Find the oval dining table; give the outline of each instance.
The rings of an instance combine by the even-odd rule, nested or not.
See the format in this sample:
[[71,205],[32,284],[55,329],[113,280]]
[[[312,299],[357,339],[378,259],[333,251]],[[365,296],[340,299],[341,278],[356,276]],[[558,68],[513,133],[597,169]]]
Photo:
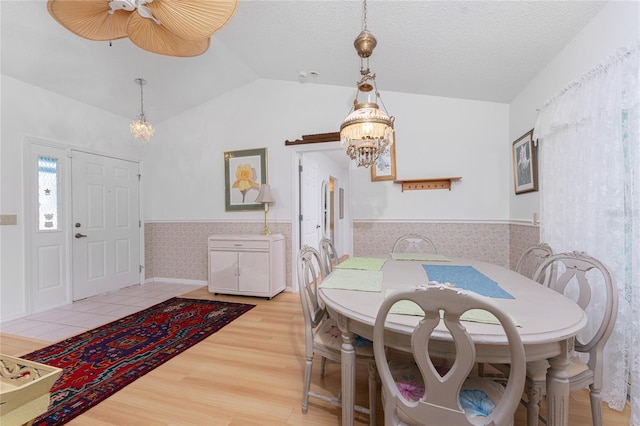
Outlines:
[[[514,298],[492,298],[495,302],[515,320],[524,346],[526,361],[546,359],[551,363],[547,373],[547,421],[550,426],[568,424],[569,385],[565,369],[569,363],[568,358],[572,349],[574,338],[587,324],[587,317],[583,310],[569,298],[509,269],[490,263],[472,260],[440,257],[449,261],[409,260],[386,260],[381,268],[382,275],[378,290],[367,286],[359,289],[338,288],[329,288],[333,274],[342,274],[345,269],[337,269],[325,279],[327,286],[320,285],[319,294],[329,313],[337,322],[342,333],[341,364],[342,409],[342,426],[354,425],[355,361],[354,338],[356,334],[371,340],[378,310],[388,291],[409,289],[427,285],[429,281],[424,265],[443,265],[471,267],[492,281]],[[483,363],[509,363],[508,341],[501,327],[494,324],[478,322],[464,322],[476,345],[476,361]],[[390,314],[385,325],[387,331],[386,342],[398,349],[410,351],[410,336],[420,317],[412,315]],[[454,358],[455,354],[453,342],[441,323],[433,334],[434,341],[430,345],[436,356]],[[356,268],[348,273],[359,274]],[[364,276],[372,271],[361,271]],[[464,287],[461,282],[455,287]]]

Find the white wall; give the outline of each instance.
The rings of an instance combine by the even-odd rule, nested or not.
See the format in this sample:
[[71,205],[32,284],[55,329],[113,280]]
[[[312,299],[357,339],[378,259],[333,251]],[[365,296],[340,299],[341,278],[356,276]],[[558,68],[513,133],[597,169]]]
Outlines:
[[128,130],[128,120],[98,109],[24,83],[18,80],[2,75],[0,82],[2,88],[0,158],[0,169],[2,173],[0,183],[0,215],[17,215],[17,225],[0,225],[0,321],[23,315],[26,309],[25,256],[24,178],[23,163],[26,136],[36,138],[45,142],[61,143],[70,146],[134,159],[139,157],[139,146],[131,140]]
[[354,184],[357,189],[354,218],[374,220],[428,220],[505,221],[508,217],[508,183],[501,172],[510,160],[509,155],[500,149],[508,138],[508,106],[504,104],[457,99],[386,92],[381,94],[391,114],[395,115],[397,179],[412,179],[462,176],[462,181],[452,183],[452,190],[423,190],[402,192],[400,185],[391,181],[370,182],[370,170],[360,168],[353,174]]
[[244,87],[233,91],[159,124],[152,143],[145,148],[145,172],[143,178],[147,188],[144,206],[146,220],[208,220],[263,221],[263,212],[225,212],[224,199],[224,152],[228,151],[267,147],[268,165],[268,179],[277,202],[270,210],[269,221],[292,221],[292,199],[291,165],[294,148],[284,146],[285,140],[294,140],[305,134],[337,131],[343,114],[347,114],[349,99],[353,92],[343,88],[264,80],[257,80]]
[[[609,55],[615,53],[618,48],[625,47],[630,48],[640,40],[640,2],[635,1],[610,1],[601,11],[557,56],[510,104],[509,143],[505,150],[511,151],[511,142],[534,127],[537,116],[537,109],[541,108],[547,100],[558,93],[572,81],[579,79],[586,72],[601,62]],[[513,172],[511,162],[506,169],[510,177],[509,200],[511,220],[519,220],[532,221],[533,213],[539,211],[540,196],[538,191],[515,196],[513,186]]]
[[[307,134],[337,131],[348,110],[356,88],[348,88],[277,81],[259,80],[159,124],[153,142],[145,148],[145,220],[261,220],[262,212],[224,212],[223,152],[231,150],[267,147],[269,181],[279,202],[270,210],[269,218],[273,221],[292,221],[291,155],[294,149],[283,145],[286,139],[293,140]],[[371,182],[369,169],[359,168],[353,172],[353,219],[419,220],[426,219],[505,221],[508,217],[508,184],[502,172],[510,163],[510,153],[502,150],[508,139],[508,105],[502,104],[396,93],[382,91],[382,95],[390,113],[396,116],[397,142],[397,173],[399,178],[412,178],[462,176],[464,180],[454,184],[452,191],[441,190],[401,192],[399,185],[388,182]]]

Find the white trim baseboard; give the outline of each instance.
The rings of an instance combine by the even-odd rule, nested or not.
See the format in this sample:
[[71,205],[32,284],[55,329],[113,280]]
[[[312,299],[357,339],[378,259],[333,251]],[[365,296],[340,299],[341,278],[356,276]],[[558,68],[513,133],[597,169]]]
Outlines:
[[187,279],[173,278],[154,277],[145,279],[144,284],[150,284],[155,282],[162,283],[171,283],[184,284],[198,286],[208,285],[208,282],[205,280],[191,280]]

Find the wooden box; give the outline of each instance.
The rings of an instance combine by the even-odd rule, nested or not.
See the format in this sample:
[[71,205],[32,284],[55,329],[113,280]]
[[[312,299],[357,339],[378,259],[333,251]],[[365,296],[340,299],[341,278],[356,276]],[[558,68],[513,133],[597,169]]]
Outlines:
[[50,399],[50,390],[63,370],[55,367],[6,355],[0,353],[0,423],[4,425],[18,425],[29,424],[37,417],[47,411]]

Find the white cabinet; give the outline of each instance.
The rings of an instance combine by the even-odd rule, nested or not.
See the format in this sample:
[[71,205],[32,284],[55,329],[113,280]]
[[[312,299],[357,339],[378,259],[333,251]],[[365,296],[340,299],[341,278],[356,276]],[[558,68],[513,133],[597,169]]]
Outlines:
[[209,260],[209,278],[208,287],[210,292],[217,293],[265,297],[270,298],[284,290],[286,285],[285,272],[285,240],[283,235],[213,235],[208,238]]

